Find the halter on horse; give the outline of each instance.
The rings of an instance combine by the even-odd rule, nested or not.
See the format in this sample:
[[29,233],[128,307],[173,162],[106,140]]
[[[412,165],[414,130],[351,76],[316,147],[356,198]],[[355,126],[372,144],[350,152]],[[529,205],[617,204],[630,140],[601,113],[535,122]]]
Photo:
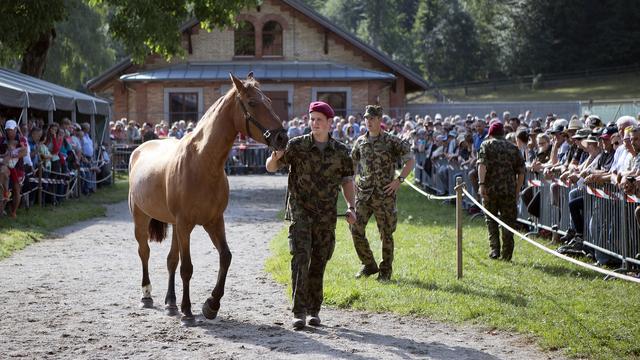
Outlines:
[[[231,255],[226,240],[223,214],[228,202],[229,190],[224,165],[238,132],[276,149],[284,149],[288,140],[280,120],[271,107],[271,101],[261,91],[251,72],[244,82],[231,75],[234,86],[228,93],[211,106],[192,133],[179,140],[173,139],[147,141],[132,153],[129,171],[129,204],[135,226],[135,234],[143,269],[142,286],[143,294],[141,302],[143,307],[152,307],[151,286],[148,272],[149,240],[160,241],[165,237],[167,224],[173,224],[172,244],[167,260],[169,279],[165,302],[168,314],[177,314],[175,290],[175,273],[179,261],[183,287],[183,296],[181,306],[183,324],[190,325],[194,323],[189,294],[189,283],[193,270],[190,255],[190,233],[196,225],[202,225],[209,235],[220,256],[220,268],[214,289],[202,308],[204,317],[211,319],[216,317],[224,291],[226,276],[231,260]],[[259,133],[251,130],[258,129]]]

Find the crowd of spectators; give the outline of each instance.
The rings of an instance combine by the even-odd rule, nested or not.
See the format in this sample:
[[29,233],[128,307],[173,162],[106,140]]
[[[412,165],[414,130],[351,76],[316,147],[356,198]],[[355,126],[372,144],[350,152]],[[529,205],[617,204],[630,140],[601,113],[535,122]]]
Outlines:
[[[66,118],[61,121],[48,124],[41,118],[31,118],[27,121],[20,122],[0,114],[0,216],[16,217],[19,206],[31,206],[36,200],[36,194],[32,192],[41,182],[30,179],[42,178],[43,202],[56,205],[65,200],[69,194],[69,178],[79,175],[79,189],[82,194],[89,195],[96,190],[96,177],[109,174],[109,159],[107,151],[99,151],[97,144],[91,137],[90,123],[75,123]],[[32,193],[27,198],[22,195]]]
[[195,127],[195,122],[182,120],[174,122],[170,127],[167,121],[163,120],[155,125],[148,122],[143,123],[141,126],[139,122],[122,118],[116,122],[112,121],[109,123],[110,137],[114,144],[124,144],[133,145],[140,144],[147,141],[156,139],[173,138],[180,139],[186,134],[192,132]]

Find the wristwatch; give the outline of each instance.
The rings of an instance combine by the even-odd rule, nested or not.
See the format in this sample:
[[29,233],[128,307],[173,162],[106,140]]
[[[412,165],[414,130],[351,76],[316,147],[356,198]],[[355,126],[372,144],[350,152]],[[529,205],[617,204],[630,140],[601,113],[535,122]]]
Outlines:
[[403,183],[405,181],[405,177],[399,176],[398,176],[397,180],[398,179],[400,183]]

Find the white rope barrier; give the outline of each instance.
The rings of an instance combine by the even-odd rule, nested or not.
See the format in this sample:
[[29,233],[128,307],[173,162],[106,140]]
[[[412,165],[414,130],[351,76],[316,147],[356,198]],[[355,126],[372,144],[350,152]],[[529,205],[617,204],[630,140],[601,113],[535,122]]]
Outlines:
[[[520,233],[505,223],[495,215],[490,212],[481,204],[463,187],[463,194],[469,199],[485,213],[501,225],[505,229],[516,235],[529,243],[545,252],[574,264],[591,270],[609,276],[633,282],[640,283],[640,278],[635,277],[622,274],[597,267],[572,258],[568,256],[561,254],[556,251],[552,250]],[[426,193],[410,182],[406,182],[409,186],[422,195],[432,200],[448,200],[455,199],[456,195],[450,196],[436,196]]]
[[414,184],[409,181],[404,182],[413,188],[413,189],[431,200],[452,200],[456,199],[456,195],[446,196],[436,196],[428,193],[419,188]]
[[105,181],[111,178],[112,177],[112,173],[110,173],[110,174],[99,180],[95,180],[86,179],[78,175],[78,178],[86,182],[93,183],[97,184]]
[[559,253],[544,246],[520,233],[505,223],[495,215],[490,212],[484,207],[464,188],[463,189],[464,195],[468,198],[487,215],[497,222],[504,228],[536,247],[552,255],[582,267],[610,276],[637,283],[640,283],[640,278],[638,278],[614,272],[591,265]]

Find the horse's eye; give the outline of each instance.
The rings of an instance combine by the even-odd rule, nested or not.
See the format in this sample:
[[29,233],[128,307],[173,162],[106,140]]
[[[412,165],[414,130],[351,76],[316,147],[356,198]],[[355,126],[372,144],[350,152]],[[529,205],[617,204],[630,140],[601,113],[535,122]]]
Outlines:
[[254,100],[250,100],[248,103],[249,106],[251,107],[255,107],[257,104],[258,103]]

